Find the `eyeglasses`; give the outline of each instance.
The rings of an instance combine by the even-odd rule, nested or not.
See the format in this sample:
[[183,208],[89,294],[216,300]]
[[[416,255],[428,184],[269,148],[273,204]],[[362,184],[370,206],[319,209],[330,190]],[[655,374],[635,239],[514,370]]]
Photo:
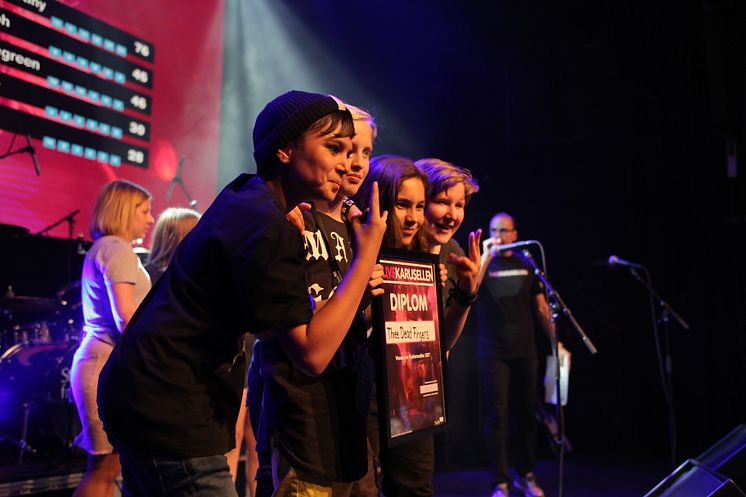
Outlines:
[[501,228],[496,231],[501,234],[508,233],[516,231],[515,229],[514,229]]

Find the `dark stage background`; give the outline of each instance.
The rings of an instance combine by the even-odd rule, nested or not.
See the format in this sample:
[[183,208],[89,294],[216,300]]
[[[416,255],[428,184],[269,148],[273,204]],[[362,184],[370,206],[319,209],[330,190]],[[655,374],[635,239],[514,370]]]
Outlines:
[[[611,270],[602,263],[612,254],[647,265],[655,288],[692,326],[688,333],[672,322],[669,329],[679,444],[677,463],[702,451],[746,418],[744,218],[743,166],[735,177],[727,177],[725,144],[730,141],[744,149],[744,81],[746,14],[742,1],[619,2],[399,1],[363,2],[275,2],[227,2],[220,183],[224,183],[250,161],[252,119],[267,100],[286,89],[298,87],[332,93],[375,112],[382,127],[375,153],[396,153],[413,157],[436,156],[473,170],[483,188],[470,205],[459,239],[463,243],[468,230],[486,226],[492,214],[505,209],[516,217],[521,238],[541,240],[547,249],[550,279],[600,350],[593,358],[561,318],[562,338],[574,354],[566,430],[577,451],[668,460],[667,414],[659,377],[647,292],[623,269]],[[450,360],[452,425],[441,445],[441,463],[478,462],[478,404],[473,330],[468,330]],[[264,23],[251,24],[260,15]]]

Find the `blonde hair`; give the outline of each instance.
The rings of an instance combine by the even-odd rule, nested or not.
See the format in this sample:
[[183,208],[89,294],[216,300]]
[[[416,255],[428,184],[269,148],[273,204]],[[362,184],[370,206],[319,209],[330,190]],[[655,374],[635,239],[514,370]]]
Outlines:
[[427,196],[429,202],[435,195],[460,183],[464,185],[466,202],[468,202],[473,194],[479,191],[479,186],[469,170],[444,161],[436,158],[423,158],[414,163],[428,176]]
[[103,236],[110,235],[122,235],[127,231],[131,224],[137,208],[144,202],[151,199],[151,194],[144,188],[127,180],[119,179],[109,183],[102,188],[97,198],[92,215],[89,231],[92,238],[96,240]]
[[353,121],[362,121],[368,124],[372,131],[372,137],[374,141],[377,137],[378,131],[378,126],[376,122],[374,117],[367,111],[363,109],[353,105],[345,103],[345,105],[350,112],[353,118]]
[[178,245],[187,234],[197,223],[201,216],[199,212],[186,208],[168,208],[159,215],[155,226],[152,241],[152,245],[148,263],[163,269],[168,266],[170,260]]

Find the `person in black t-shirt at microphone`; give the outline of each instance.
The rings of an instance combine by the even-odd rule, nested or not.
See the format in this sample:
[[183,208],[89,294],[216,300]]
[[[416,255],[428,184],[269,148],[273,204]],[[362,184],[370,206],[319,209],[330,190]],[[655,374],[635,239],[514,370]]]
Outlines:
[[500,251],[496,247],[516,242],[518,236],[512,216],[501,211],[490,220],[490,238],[483,241],[482,270],[484,274],[477,303],[478,357],[484,396],[485,422],[484,431],[495,487],[491,497],[509,497],[508,443],[511,438],[512,457],[516,472],[512,485],[527,497],[543,497],[544,493],[537,484],[533,472],[535,459],[534,448],[536,429],[535,410],[538,363],[535,340],[535,322],[549,335],[555,332],[542,284],[523,256],[510,250]]

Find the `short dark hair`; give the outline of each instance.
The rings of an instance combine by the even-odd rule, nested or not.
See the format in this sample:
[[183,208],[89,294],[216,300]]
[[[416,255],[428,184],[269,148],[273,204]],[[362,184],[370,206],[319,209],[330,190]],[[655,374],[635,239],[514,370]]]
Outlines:
[[341,125],[343,136],[354,136],[354,126],[352,116],[343,102],[334,96],[294,90],[277,97],[268,103],[257,117],[253,131],[254,153],[258,174],[268,175],[277,164],[276,151],[297,140],[310,131],[319,132],[323,135],[331,133]]

